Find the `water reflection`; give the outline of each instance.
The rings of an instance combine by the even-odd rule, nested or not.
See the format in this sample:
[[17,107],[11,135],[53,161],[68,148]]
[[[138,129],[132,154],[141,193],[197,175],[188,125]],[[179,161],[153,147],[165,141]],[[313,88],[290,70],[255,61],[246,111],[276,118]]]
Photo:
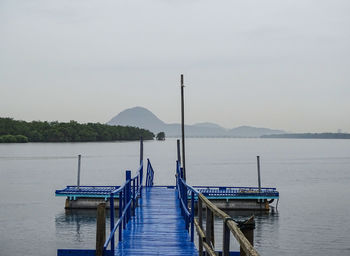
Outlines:
[[[231,216],[234,220],[239,221],[244,221],[248,219],[253,215],[255,219],[254,242],[255,240],[254,245],[260,253],[264,251],[264,248],[270,246],[269,241],[274,241],[273,239],[269,239],[266,242],[266,237],[271,238],[278,235],[279,225],[279,213],[275,207],[271,207],[269,211],[240,210],[225,210],[226,213]],[[222,247],[223,227],[223,221],[219,217],[215,217],[214,223],[215,241],[215,248],[220,251]],[[239,244],[231,234],[230,241],[230,251],[239,251]],[[205,227],[206,218],[204,210],[203,222]],[[199,242],[195,241],[197,247]]]
[[[60,248],[85,248],[89,249],[94,248],[95,244],[96,226],[96,210],[85,210],[80,209],[76,210],[65,210],[56,215],[55,218],[56,236],[59,240],[58,244],[62,244]],[[108,212],[107,210],[106,229],[107,231],[109,226],[109,221],[110,221]]]

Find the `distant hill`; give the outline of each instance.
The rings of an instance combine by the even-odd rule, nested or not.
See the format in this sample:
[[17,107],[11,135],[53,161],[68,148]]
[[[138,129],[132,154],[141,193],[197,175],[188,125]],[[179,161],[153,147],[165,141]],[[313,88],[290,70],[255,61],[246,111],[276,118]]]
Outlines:
[[[107,124],[114,125],[133,126],[150,130],[154,133],[165,132],[166,136],[173,137],[177,137],[181,136],[181,125],[176,123],[172,124],[168,124],[159,119],[159,118],[150,111],[142,107],[136,107],[128,109],[121,112],[110,120]],[[192,125],[185,125],[185,132],[187,137],[259,137],[263,135],[276,134],[286,133],[281,130],[274,130],[266,128],[259,128],[247,126],[242,126],[231,129],[227,129],[217,124],[208,122],[200,123]]]
[[281,134],[285,133],[284,131],[280,130],[276,130],[265,128],[261,128],[246,126],[239,126],[241,127],[234,128],[230,130],[229,129],[229,134],[234,137],[259,137],[264,135],[277,134]]
[[264,135],[260,137],[265,138],[281,138],[300,139],[350,139],[350,134],[348,133],[299,133],[291,134],[288,133],[284,134],[278,134]]

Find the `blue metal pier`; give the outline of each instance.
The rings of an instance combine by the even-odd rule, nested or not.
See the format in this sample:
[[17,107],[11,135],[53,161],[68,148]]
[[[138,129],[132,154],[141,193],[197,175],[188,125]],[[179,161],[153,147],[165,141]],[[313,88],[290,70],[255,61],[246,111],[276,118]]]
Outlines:
[[140,200],[140,207],[136,207],[136,214],[132,217],[123,233],[123,239],[119,243],[116,249],[116,255],[191,255],[198,255],[198,252],[190,238],[189,234],[185,226],[185,222],[181,214],[180,205],[176,192],[174,188],[160,187],[150,187],[144,188],[142,197]]
[[[246,255],[258,256],[256,251],[235,224],[233,225],[234,220],[211,203],[208,198],[242,198],[246,199],[271,198],[278,198],[279,194],[275,188],[264,188],[261,192],[257,192],[256,188],[248,187],[209,187],[203,186],[193,187],[187,184],[183,178],[183,170],[177,160],[176,167],[176,186],[153,186],[153,179],[154,173],[151,163],[147,160],[146,186],[143,186],[143,162],[141,161],[136,176],[131,177],[131,171],[126,170],[126,182],[121,186],[75,186],[69,186],[62,190],[56,190],[56,196],[66,196],[75,200],[79,198],[91,197],[95,196],[109,201],[110,221],[110,233],[106,241],[99,248],[100,255],[106,256],[149,255],[182,255],[186,256],[199,255],[194,243],[194,230],[197,229],[201,243],[199,250],[203,250],[203,245],[208,255],[222,255],[214,250],[214,224],[213,211],[224,219],[225,237],[223,244],[223,255],[240,255],[239,252],[229,252],[230,231],[241,245],[245,246],[245,252],[252,252]],[[98,249],[57,249],[57,256],[89,256],[96,255]],[[204,234],[201,216],[195,221],[195,203],[198,204],[198,211],[202,212],[202,203],[206,204],[207,216],[211,216],[206,224],[206,234]],[[116,213],[115,204],[116,198],[119,202],[118,213]],[[207,199],[204,194],[208,195]]]

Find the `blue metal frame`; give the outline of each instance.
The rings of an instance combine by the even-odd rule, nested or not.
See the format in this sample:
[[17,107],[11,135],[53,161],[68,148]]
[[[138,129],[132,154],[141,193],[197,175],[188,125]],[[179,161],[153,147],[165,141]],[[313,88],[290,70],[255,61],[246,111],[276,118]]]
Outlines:
[[[140,196],[141,198],[142,188],[142,182],[143,166],[142,161],[139,169],[138,173],[135,177],[131,178],[131,171],[127,170],[126,173],[126,181],[124,185],[115,190],[110,193],[110,234],[104,245],[104,252],[106,252],[110,243],[110,250],[114,256],[115,250],[115,233],[119,227],[119,241],[122,241],[123,232],[122,230],[126,228],[126,224],[130,221],[132,215],[135,215],[135,209],[137,206],[137,201]],[[116,194],[118,194],[119,200],[119,218],[116,224],[114,223],[115,215],[114,199]]]
[[154,175],[154,171],[149,159],[147,157],[147,173],[145,181],[145,186],[148,187],[152,187],[154,185],[153,181]]
[[[143,161],[140,161],[140,166],[135,177],[131,178],[131,171],[127,170],[126,173],[126,182],[121,186],[80,186],[80,190],[75,186],[68,186],[62,190],[56,190],[56,196],[66,196],[75,198],[78,197],[102,197],[106,200],[109,199],[110,205],[110,234],[104,245],[103,255],[106,256],[115,255],[115,232],[119,227],[119,241],[122,241],[122,230],[126,228],[127,223],[135,213],[135,209],[137,206],[137,201],[141,196],[142,194]],[[95,255],[96,250],[88,250],[66,249],[57,249],[57,255],[61,256],[72,255]],[[115,225],[115,212],[114,199],[119,197],[119,219]],[[111,249],[107,250],[109,243]]]
[[194,186],[198,191],[208,198],[213,199],[279,199],[279,192],[274,188],[262,188],[260,193],[258,187],[235,187],[213,186]]
[[[224,187],[194,186],[197,190],[209,199],[279,199],[279,192],[274,188],[261,188],[261,192],[259,192],[259,188],[255,187]],[[190,197],[190,195],[187,196]]]
[[[69,198],[70,199],[76,200],[77,198],[84,197],[103,198],[106,200],[108,199],[112,191],[113,191],[119,188],[121,186],[80,186],[79,188],[76,186],[68,186],[64,189],[60,190],[56,190],[55,193],[56,196],[65,196]],[[118,198],[118,195],[115,195],[115,198]]]
[[[183,168],[180,167],[180,165],[179,161],[176,161],[176,188],[178,192],[178,197],[180,201],[180,203],[181,213],[184,218],[186,226],[186,229],[190,231],[191,238],[191,242],[195,241],[194,240],[194,204],[198,197],[199,191],[190,186],[184,181],[183,176]],[[188,203],[188,195],[190,195],[191,204],[191,208],[189,210]]]

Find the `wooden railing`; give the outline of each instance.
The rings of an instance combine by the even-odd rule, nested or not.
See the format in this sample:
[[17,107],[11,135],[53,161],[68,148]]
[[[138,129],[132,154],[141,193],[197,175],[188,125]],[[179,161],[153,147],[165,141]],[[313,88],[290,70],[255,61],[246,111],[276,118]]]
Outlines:
[[[215,251],[214,216],[216,216],[223,220],[223,238],[222,255],[226,256],[230,256],[230,234],[232,234],[239,243],[242,256],[258,256],[259,254],[255,249],[251,243],[253,240],[253,236],[249,231],[249,227],[245,235],[237,225],[236,223],[228,214],[221,210],[202,194],[185,182],[183,178],[182,169],[178,161],[177,160],[176,169],[176,173],[177,181],[176,185],[178,192],[178,196],[180,200],[180,206],[182,210],[186,225],[187,230],[190,226],[191,235],[191,239],[193,242],[193,230],[195,225],[198,236],[199,255],[203,255],[203,248],[205,251],[206,255],[215,256],[217,255]],[[198,213],[198,218],[194,219],[194,206],[195,196],[197,197]],[[206,228],[203,227],[203,208],[205,208],[206,214]],[[191,194],[191,208],[188,207],[188,195]],[[253,221],[250,218],[245,224],[248,226]],[[246,238],[250,238],[251,242]]]
[[[203,247],[204,247],[208,255],[215,255],[214,223],[214,216],[216,216],[223,220],[223,243],[222,251],[224,256],[229,255],[230,243],[230,232],[235,238],[239,243],[241,250],[241,255],[252,256],[258,256],[259,254],[245,236],[237,225],[235,221],[226,213],[221,210],[217,207],[204,196],[200,192],[198,195],[198,218],[194,221],[199,238],[199,254],[202,255],[203,253]],[[205,206],[206,212],[206,227],[204,232],[203,228],[203,206]],[[247,221],[249,224],[250,220]]]

